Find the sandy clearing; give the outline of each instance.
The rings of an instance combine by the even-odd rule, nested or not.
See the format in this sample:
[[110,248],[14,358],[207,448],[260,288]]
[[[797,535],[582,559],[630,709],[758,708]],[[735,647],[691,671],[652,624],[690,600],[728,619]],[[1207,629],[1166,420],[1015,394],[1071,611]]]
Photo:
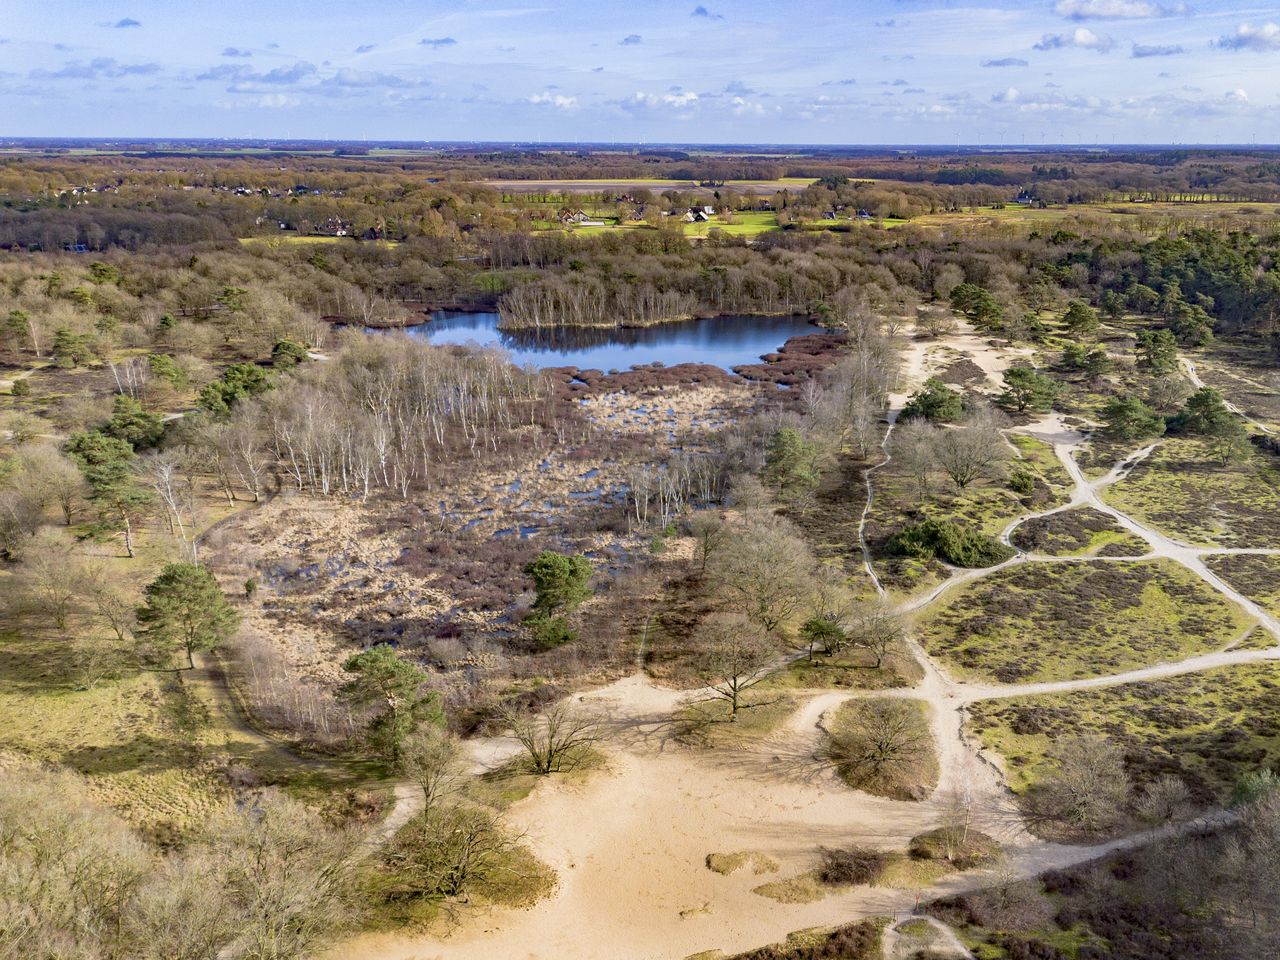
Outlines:
[[[707,949],[741,950],[780,940],[793,930],[842,923],[873,915],[907,916],[922,899],[979,887],[994,879],[992,871],[955,874],[924,892],[855,887],[813,904],[778,904],[749,892],[761,880],[747,871],[724,877],[704,868],[707,853],[757,849],[778,861],[783,879],[809,869],[818,845],[856,844],[900,849],[911,836],[938,825],[957,802],[971,808],[974,825],[1003,841],[1007,854],[999,876],[1028,876],[1106,855],[1171,831],[1143,833],[1092,847],[1041,842],[1026,831],[995,758],[964,737],[964,706],[977,700],[1112,686],[1241,663],[1280,659],[1280,649],[1218,652],[1107,677],[1028,685],[957,683],[911,641],[925,676],[915,688],[889,691],[817,691],[807,698],[773,736],[752,746],[708,754],[674,744],[669,737],[671,713],[698,692],[666,690],[637,675],[575,698],[584,708],[600,711],[609,720],[608,771],[579,786],[549,780],[511,809],[512,821],[561,878],[555,895],[525,911],[495,910],[467,919],[449,938],[362,937],[332,955],[357,960],[488,960],[492,958],[680,958]],[[824,717],[846,700],[860,696],[916,697],[927,705],[940,768],[940,782],[930,799],[917,803],[886,800],[848,789],[817,756]],[[1001,539],[1027,520],[1086,505],[1101,511],[1152,546],[1148,557],[1166,557],[1185,565],[1280,639],[1280,623],[1208,570],[1201,557],[1221,551],[1194,549],[1145,526],[1105,503],[1100,494],[1155,448],[1154,444],[1129,455],[1099,480],[1088,481],[1073,457],[1085,436],[1051,414],[1019,430],[1050,442],[1075,484],[1068,504],[1013,521]],[[908,346],[900,382],[909,391],[954,350],[969,356],[986,372],[990,386],[1021,352],[999,350],[968,331],[940,341],[914,341]],[[903,613],[921,609],[949,590],[1013,564],[1047,560],[1021,553],[995,567],[957,572],[928,593],[899,605]],[[493,741],[473,746],[477,763],[495,765],[511,751]],[[892,395],[881,465],[889,462],[888,443],[906,392]],[[863,537],[864,559],[878,590],[882,592]],[[868,507],[873,494],[874,466],[867,470]]]

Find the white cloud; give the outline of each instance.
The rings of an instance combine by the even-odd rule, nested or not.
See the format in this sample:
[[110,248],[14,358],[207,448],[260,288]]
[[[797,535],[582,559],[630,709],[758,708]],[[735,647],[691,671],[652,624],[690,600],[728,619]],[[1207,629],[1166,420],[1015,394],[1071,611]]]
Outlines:
[[1269,22],[1255,28],[1249,23],[1241,23],[1234,35],[1221,37],[1216,43],[1218,47],[1236,50],[1249,50],[1259,52],[1280,51],[1280,26],[1274,22]]
[[1114,41],[1111,37],[1098,34],[1086,27],[1077,27],[1073,32],[1060,34],[1045,34],[1035,46],[1036,50],[1045,51],[1070,47],[1092,50],[1103,54],[1114,47]]
[[1020,97],[1020,93],[1018,89],[1014,87],[1010,87],[1005,90],[996,93],[991,98],[993,102],[1010,103],[1017,101]]
[[577,98],[575,97],[549,93],[540,93],[532,95],[528,98],[529,102],[535,104],[543,104],[552,106],[559,109],[566,110],[576,108],[577,104]]
[[1168,5],[1155,3],[1144,0],[1058,0],[1054,7],[1054,12],[1066,18],[1078,20],[1089,19],[1114,19],[1168,17],[1187,13],[1187,6],[1183,3]]
[[1246,90],[1238,88],[1226,93],[1224,99],[1233,103],[1245,103],[1249,102],[1249,96]]

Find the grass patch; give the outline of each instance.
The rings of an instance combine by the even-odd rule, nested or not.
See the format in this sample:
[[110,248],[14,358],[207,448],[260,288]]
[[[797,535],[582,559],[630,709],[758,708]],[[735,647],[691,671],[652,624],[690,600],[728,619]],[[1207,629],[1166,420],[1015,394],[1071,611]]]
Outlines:
[[1142,520],[1171,537],[1199,546],[1252,547],[1280,547],[1280,472],[1275,458],[1251,449],[1244,460],[1224,467],[1215,459],[1206,442],[1190,438],[1172,438],[1165,441],[1123,479],[1105,490],[1105,500],[1119,509]]
[[835,765],[838,776],[851,787],[872,794],[900,800],[921,800],[928,796],[937,784],[939,770],[926,703],[907,699],[851,699],[838,708],[827,724],[827,755]]
[[681,742],[706,748],[723,748],[759,740],[774,732],[794,711],[797,701],[795,697],[779,694],[766,697],[758,696],[739,708],[736,720],[732,718],[728,701],[719,700],[698,702],[682,708],[675,713],[676,735]]
[[1225,647],[1248,627],[1249,617],[1193,574],[1170,559],[1149,561],[1065,564],[1029,563],[1011,566],[944,596],[919,622],[917,634],[927,650],[963,677],[1012,683],[1084,678],[1115,673]]
[[817,871],[810,871],[794,877],[770,882],[753,888],[752,892],[760,896],[785,904],[800,904],[820,901],[833,892],[833,888],[823,885],[817,877]]
[[1212,803],[1226,798],[1243,773],[1280,765],[1280,667],[1272,664],[1248,664],[1106,689],[980,702],[969,707],[968,729],[987,747],[1003,755],[1010,787],[1022,794],[1050,770],[1047,754],[1055,741],[1066,735],[1101,734],[1124,747],[1126,768],[1137,785],[1149,782],[1166,773],[1184,780],[1198,803]]
[[472,800],[498,810],[504,810],[528,796],[541,781],[552,778],[567,783],[584,783],[593,773],[607,767],[607,757],[600,751],[586,744],[570,752],[565,771],[545,775],[532,772],[526,757],[518,757],[497,768],[470,779],[466,786],[466,795]]
[[795,660],[771,676],[761,685],[762,689],[875,689],[913,687],[923,676],[923,670],[909,652],[903,650],[886,657],[880,667],[875,667],[874,658],[867,650],[847,649],[831,656],[815,653],[813,659],[803,658]]
[[779,865],[774,859],[759,851],[750,850],[731,853],[709,853],[705,860],[706,867],[713,872],[727,876],[748,866],[755,875],[777,872]]
[[1141,556],[1150,552],[1150,547],[1144,540],[1121,527],[1113,518],[1090,507],[1080,507],[1029,520],[1017,527],[1010,541],[1021,550],[1042,555],[1069,557],[1121,556]]

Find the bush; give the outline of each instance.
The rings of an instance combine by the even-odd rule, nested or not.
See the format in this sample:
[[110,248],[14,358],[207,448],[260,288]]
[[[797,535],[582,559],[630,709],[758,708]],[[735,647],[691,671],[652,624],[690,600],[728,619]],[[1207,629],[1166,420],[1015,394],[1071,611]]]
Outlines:
[[912,838],[907,850],[911,857],[918,860],[946,861],[961,871],[993,862],[1000,856],[1001,850],[999,843],[985,833],[972,829],[950,826],[922,833]]
[[1014,492],[1022,496],[1029,496],[1034,492],[1035,486],[1035,476],[1026,470],[1015,470],[1010,476],[1008,480],[1009,488]]
[[880,877],[888,865],[889,859],[885,853],[869,848],[857,847],[841,849],[822,847],[820,851],[821,863],[817,871],[817,877],[820,883],[831,886],[870,884]]
[[936,378],[927,379],[922,388],[910,396],[901,413],[901,419],[923,418],[935,422],[949,423],[959,420],[964,412],[963,400],[959,394],[951,389],[942,381]]
[[10,394],[14,397],[28,397],[31,393],[31,387],[27,380],[25,378],[13,380]]
[[545,649],[550,649],[564,645],[577,639],[577,633],[572,628],[564,617],[559,616],[551,617],[540,617],[536,616],[526,621],[531,630],[534,639],[539,646]]
[[889,539],[889,549],[896,554],[922,559],[940,558],[955,567],[978,568],[993,566],[1009,558],[1013,553],[995,539],[975,531],[966,529],[953,522],[931,518],[905,528]]

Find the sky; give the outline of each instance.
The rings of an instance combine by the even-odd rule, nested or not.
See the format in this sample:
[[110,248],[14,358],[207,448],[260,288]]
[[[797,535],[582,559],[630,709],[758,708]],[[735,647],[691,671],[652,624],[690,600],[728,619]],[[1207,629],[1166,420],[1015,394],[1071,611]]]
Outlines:
[[319,139],[851,144],[1280,143],[1280,6],[1203,0],[824,0],[530,0],[121,0],[0,0],[0,136],[315,138]]

